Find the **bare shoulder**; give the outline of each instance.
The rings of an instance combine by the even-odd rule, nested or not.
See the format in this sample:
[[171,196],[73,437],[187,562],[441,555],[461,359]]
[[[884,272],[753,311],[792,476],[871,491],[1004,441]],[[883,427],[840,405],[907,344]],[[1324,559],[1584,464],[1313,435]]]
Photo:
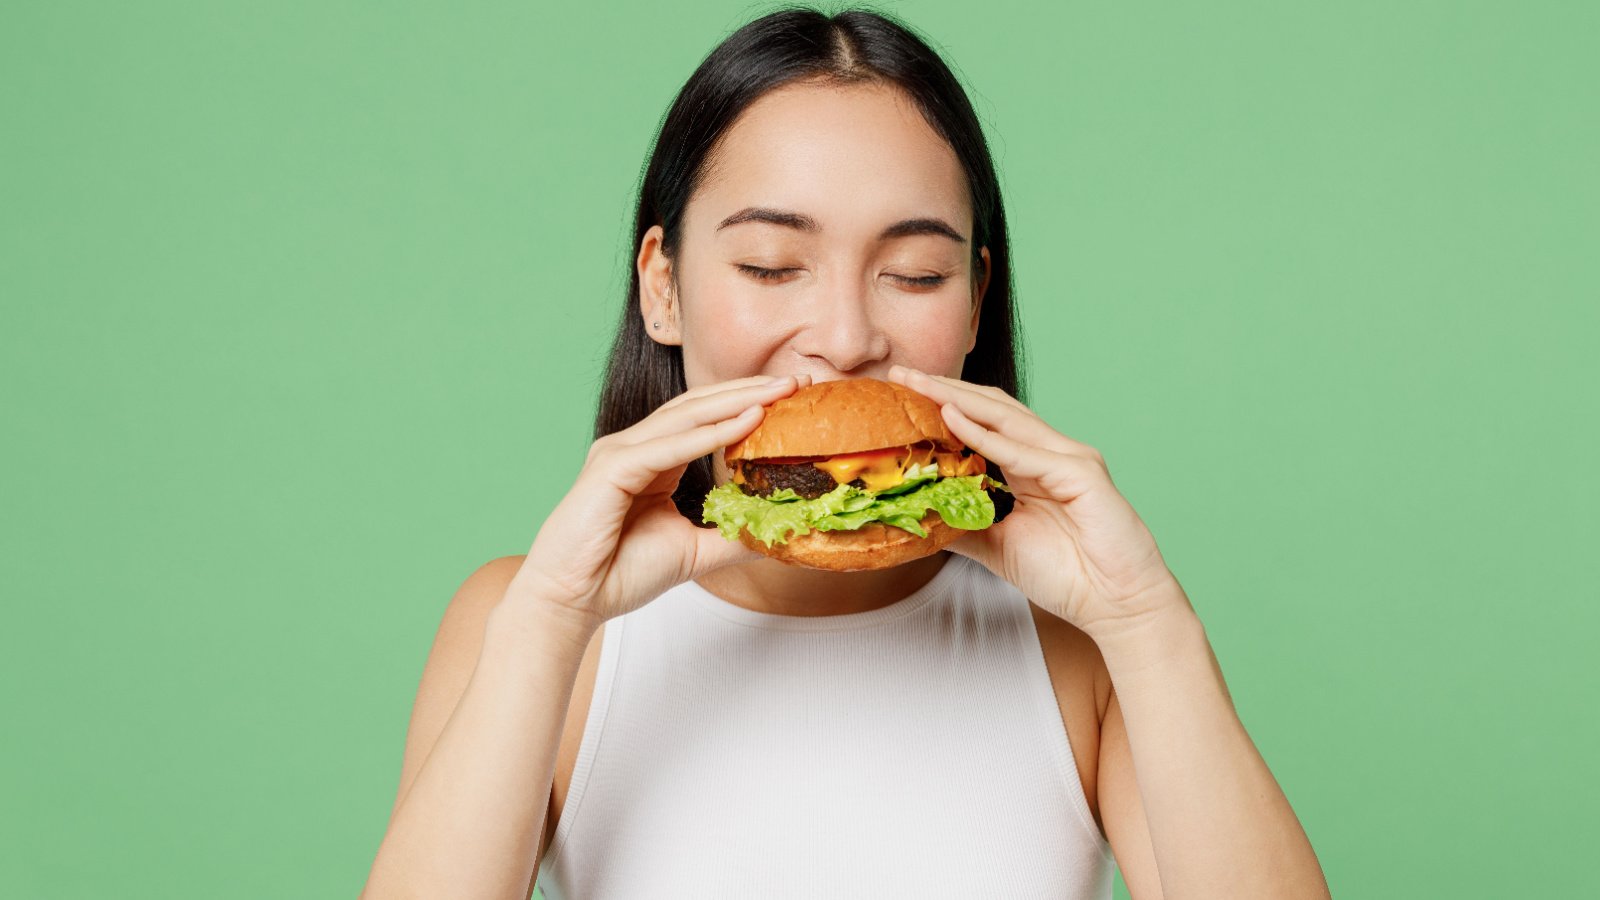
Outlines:
[[488,611],[503,598],[506,590],[524,562],[526,555],[519,554],[499,557],[485,563],[469,574],[451,601],[447,611],[454,610],[475,614],[480,611],[485,618]]
[[1075,676],[1073,680],[1092,688],[1096,724],[1103,720],[1111,698],[1112,686],[1108,668],[1096,642],[1082,630],[1034,604],[1030,604],[1042,650],[1053,672],[1059,668],[1064,674]]
[[1065,727],[1086,800],[1097,825],[1104,831],[1100,810],[1098,791],[1101,726],[1111,700],[1112,684],[1102,655],[1092,638],[1072,624],[1031,603],[1030,608],[1063,723]]
[[436,688],[459,681],[462,687],[474,667],[482,645],[486,625],[490,614],[504,597],[512,581],[521,568],[524,555],[498,557],[479,566],[466,577],[444,608],[423,675],[424,686]]
[[468,575],[457,589],[443,610],[439,629],[435,639],[434,650],[454,651],[461,649],[463,644],[470,645],[475,655],[481,647],[482,631],[490,613],[501,600],[521,567],[525,556],[513,555],[495,558],[479,566]]

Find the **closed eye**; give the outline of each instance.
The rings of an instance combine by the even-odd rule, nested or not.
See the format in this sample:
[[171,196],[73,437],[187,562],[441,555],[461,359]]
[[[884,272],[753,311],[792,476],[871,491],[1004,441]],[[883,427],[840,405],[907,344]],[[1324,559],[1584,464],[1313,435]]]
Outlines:
[[947,276],[937,275],[916,277],[893,275],[893,277],[910,286],[922,288],[932,288],[940,285],[947,280]]
[[738,269],[761,281],[780,281],[787,273],[799,271],[799,269],[772,269],[743,264],[735,264]]
[[[736,264],[736,268],[759,280],[773,282],[780,281],[789,273],[802,271],[796,268],[773,269],[744,264]],[[891,275],[888,276],[909,286],[917,288],[934,288],[940,286],[947,280],[947,276],[940,275],[920,276]]]

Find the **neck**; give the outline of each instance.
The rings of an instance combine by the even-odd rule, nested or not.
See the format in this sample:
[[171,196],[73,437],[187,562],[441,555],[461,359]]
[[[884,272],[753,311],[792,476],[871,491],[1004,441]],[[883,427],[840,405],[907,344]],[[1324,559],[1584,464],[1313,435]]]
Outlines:
[[699,586],[723,600],[746,609],[769,614],[795,616],[831,616],[865,612],[889,606],[926,585],[940,570],[951,554],[946,550],[889,569],[861,572],[830,572],[799,567],[764,558],[747,563],[727,566],[697,578]]

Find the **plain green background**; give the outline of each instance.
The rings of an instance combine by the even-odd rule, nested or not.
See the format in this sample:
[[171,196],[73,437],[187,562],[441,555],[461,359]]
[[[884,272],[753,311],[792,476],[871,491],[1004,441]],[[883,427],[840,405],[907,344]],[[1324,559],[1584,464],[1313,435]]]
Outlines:
[[[629,204],[659,117],[700,58],[727,33],[770,6],[699,2],[664,4],[162,3],[7,4],[0,16],[0,371],[4,377],[0,895],[15,897],[354,897],[363,882],[391,808],[412,694],[442,609],[465,575],[492,557],[523,552],[582,460],[604,346],[625,285]],[[881,4],[931,35],[970,87],[1003,176],[1038,411],[1061,430],[1100,448],[1203,616],[1243,720],[1296,808],[1338,897],[1572,897],[1593,889],[1581,868],[1597,835],[1595,394],[1600,206],[1597,6],[1583,3],[1269,2],[1145,5],[992,1]]]

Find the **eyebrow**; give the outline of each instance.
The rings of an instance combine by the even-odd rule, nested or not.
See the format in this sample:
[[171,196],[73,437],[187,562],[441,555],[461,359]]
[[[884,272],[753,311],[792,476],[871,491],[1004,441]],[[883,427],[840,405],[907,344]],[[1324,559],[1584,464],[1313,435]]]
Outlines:
[[[800,213],[769,208],[749,207],[730,215],[717,226],[717,231],[745,222],[763,222],[789,228],[807,233],[815,233],[821,230],[815,219]],[[961,244],[967,243],[967,239],[942,219],[930,217],[915,217],[893,223],[881,232],[878,239],[885,240],[916,235],[931,235],[942,236]]]

